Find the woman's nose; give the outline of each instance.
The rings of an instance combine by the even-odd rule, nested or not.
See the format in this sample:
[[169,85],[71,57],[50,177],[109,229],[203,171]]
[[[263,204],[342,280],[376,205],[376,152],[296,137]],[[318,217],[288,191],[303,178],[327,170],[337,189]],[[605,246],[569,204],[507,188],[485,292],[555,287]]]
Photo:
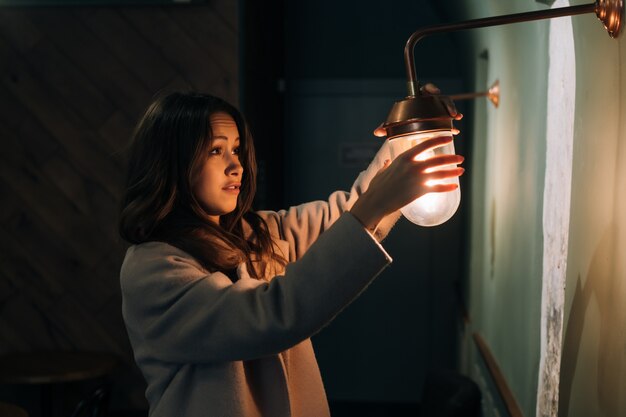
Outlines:
[[243,167],[239,161],[239,159],[238,155],[232,155],[231,153],[226,172],[229,175],[241,175],[243,171]]

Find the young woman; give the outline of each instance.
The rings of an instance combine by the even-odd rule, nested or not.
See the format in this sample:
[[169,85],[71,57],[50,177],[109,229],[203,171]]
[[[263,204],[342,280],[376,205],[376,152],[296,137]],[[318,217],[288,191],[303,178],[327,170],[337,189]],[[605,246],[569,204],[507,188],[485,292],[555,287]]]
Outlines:
[[392,261],[379,243],[399,217],[399,208],[425,193],[450,191],[454,185],[427,186],[425,181],[460,176],[463,168],[451,168],[431,173],[432,168],[462,163],[462,156],[440,156],[424,161],[415,161],[415,156],[428,149],[450,142],[453,138],[437,138],[414,147],[389,164],[387,147],[383,146],[367,170],[360,174],[350,192],[334,192],[328,200],[309,203],[278,212],[251,211],[255,189],[256,167],[252,137],[241,114],[230,104],[209,95],[175,92],[153,101],[135,130],[120,221],[120,233],[130,244],[121,271],[123,315],[137,363],[145,376],[151,416],[212,416],[321,417],[330,415],[325,392],[309,338],[326,325]]

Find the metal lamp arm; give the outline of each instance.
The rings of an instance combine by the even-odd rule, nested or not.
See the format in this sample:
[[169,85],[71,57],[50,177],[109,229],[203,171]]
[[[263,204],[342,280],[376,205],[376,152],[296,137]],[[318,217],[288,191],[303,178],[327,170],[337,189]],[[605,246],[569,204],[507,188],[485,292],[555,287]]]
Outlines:
[[[515,23],[539,20],[590,13],[596,13],[608,29],[611,36],[616,37],[619,32],[619,27],[612,30],[600,16],[603,11],[601,3],[606,3],[606,0],[598,0],[597,2],[589,4],[552,9],[497,16],[471,20],[448,24],[434,25],[420,29],[411,35],[406,44],[404,54],[408,85],[408,95],[414,97],[419,91],[419,84],[416,77],[414,54],[414,48],[416,43],[425,37],[434,34],[469,29],[503,25]],[[618,0],[621,7],[620,14],[623,10],[623,0]]]

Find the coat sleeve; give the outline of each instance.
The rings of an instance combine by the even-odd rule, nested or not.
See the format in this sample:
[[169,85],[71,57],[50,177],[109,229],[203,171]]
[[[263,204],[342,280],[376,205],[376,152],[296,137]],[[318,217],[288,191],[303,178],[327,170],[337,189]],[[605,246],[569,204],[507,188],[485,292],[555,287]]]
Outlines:
[[314,243],[300,260],[288,265],[284,276],[278,276],[270,281],[243,279],[233,282],[220,272],[208,274],[186,253],[162,242],[152,242],[130,247],[121,270],[121,281],[123,300],[123,315],[137,363],[156,360],[174,363],[205,363],[252,359],[281,352],[310,337],[328,323],[345,307],[390,263],[391,259],[377,241],[370,236],[350,213],[346,213]]
[[[366,170],[362,171],[353,184],[349,192],[339,191],[332,193],[326,201],[314,201],[276,212],[268,211],[257,212],[268,224],[273,234],[288,242],[290,250],[289,261],[297,260],[302,256],[316,239],[338,219],[341,214],[351,208],[362,193],[366,191],[372,179],[383,166],[386,159],[391,159],[388,141],[385,141]],[[375,238],[380,242],[385,238],[401,215],[399,210],[383,218],[374,232]]]

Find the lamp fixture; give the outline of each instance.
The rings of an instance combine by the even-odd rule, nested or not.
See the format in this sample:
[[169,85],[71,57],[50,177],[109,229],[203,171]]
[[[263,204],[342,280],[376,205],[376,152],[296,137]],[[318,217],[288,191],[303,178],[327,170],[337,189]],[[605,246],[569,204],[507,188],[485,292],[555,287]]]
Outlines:
[[[378,136],[386,136],[390,142],[391,157],[394,158],[403,151],[431,137],[445,135],[452,135],[457,132],[453,127],[453,118],[448,111],[453,102],[451,96],[433,95],[422,92],[415,73],[414,47],[417,42],[427,36],[440,33],[517,23],[590,13],[595,13],[606,29],[610,37],[617,38],[621,32],[624,15],[624,0],[598,0],[590,4],[482,18],[454,23],[435,25],[420,29],[412,34],[407,41],[404,52],[407,80],[408,96],[394,104],[386,120],[374,133]],[[456,211],[460,202],[460,188],[453,191],[441,193],[429,193],[417,199],[400,210],[410,221],[423,226],[435,226],[448,220]],[[451,143],[418,156],[423,159],[436,154],[455,154],[454,145]],[[443,181],[458,184],[458,178]],[[499,94],[499,85],[496,85]]]
[[468,93],[464,93],[454,94],[449,96],[453,101],[466,100],[481,97],[485,97],[492,103],[494,107],[498,108],[500,100],[500,93],[499,80],[496,80],[489,88],[487,91]]

